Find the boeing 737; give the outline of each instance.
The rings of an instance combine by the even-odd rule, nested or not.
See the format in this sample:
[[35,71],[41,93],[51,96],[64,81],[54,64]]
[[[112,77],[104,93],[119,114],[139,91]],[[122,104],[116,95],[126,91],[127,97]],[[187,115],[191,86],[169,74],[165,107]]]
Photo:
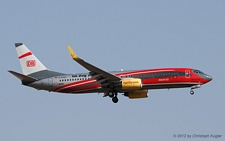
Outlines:
[[200,88],[203,84],[207,83],[212,80],[212,77],[206,74],[199,70],[190,68],[170,68],[152,69],[142,70],[122,71],[118,71],[108,72],[101,69],[85,61],[77,56],[70,46],[68,46],[68,50],[73,60],[88,70],[89,72],[85,73],[81,73],[67,74],[52,71],[46,68],[35,56],[23,43],[15,43],[15,45],[20,63],[22,68],[23,74],[13,71],[9,70],[9,72],[21,80],[22,84],[26,86],[32,87],[38,90],[45,90],[51,92],[55,92],[73,94],[96,93],[104,93],[104,97],[110,97],[114,103],[118,103],[118,93],[121,93],[125,96],[131,99],[142,98],[148,98],[148,89],[160,89],[183,88],[190,87],[190,94],[194,94],[193,89]]

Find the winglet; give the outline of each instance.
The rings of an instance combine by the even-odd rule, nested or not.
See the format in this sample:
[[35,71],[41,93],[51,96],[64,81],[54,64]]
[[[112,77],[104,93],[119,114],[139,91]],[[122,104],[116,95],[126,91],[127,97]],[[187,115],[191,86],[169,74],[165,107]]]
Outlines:
[[79,57],[78,57],[70,46],[68,46],[68,50],[72,58],[73,59],[77,61],[78,59],[79,61]]

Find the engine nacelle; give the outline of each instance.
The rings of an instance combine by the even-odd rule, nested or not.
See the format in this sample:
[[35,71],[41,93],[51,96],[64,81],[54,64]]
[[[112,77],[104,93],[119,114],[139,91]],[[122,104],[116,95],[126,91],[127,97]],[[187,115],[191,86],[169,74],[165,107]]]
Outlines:
[[142,84],[141,79],[137,78],[132,78],[130,79],[126,79],[122,80],[122,89],[126,89],[129,90],[130,89],[135,90],[136,88],[136,90],[141,88],[142,86]]
[[148,97],[147,94],[148,91],[146,90],[135,90],[137,91],[129,92],[125,92],[124,95],[125,96],[129,97],[131,99],[143,98],[147,98]]

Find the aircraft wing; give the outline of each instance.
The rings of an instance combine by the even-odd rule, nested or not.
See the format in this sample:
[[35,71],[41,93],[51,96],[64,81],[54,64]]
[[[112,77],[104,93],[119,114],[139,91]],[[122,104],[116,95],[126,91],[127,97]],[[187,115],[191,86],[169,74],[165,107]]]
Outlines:
[[121,79],[118,77],[103,70],[85,61],[77,56],[70,46],[68,46],[68,49],[71,56],[73,60],[74,60],[78,63],[84,67],[88,70],[90,71],[90,75],[98,80],[99,83],[102,83],[108,81],[106,82],[111,82],[111,83],[120,81]]

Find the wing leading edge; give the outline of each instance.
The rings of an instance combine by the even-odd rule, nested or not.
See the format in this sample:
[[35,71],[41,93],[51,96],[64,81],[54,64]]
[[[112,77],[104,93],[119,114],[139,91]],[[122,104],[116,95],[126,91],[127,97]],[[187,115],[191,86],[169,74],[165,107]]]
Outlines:
[[90,75],[92,75],[92,77],[97,78],[99,79],[97,79],[99,83],[102,83],[108,81],[106,82],[111,82],[111,83],[120,81],[121,79],[118,77],[103,70],[89,63],[78,57],[70,46],[68,46],[68,49],[71,56],[73,60],[74,60],[78,63],[84,67],[88,70],[90,71]]

